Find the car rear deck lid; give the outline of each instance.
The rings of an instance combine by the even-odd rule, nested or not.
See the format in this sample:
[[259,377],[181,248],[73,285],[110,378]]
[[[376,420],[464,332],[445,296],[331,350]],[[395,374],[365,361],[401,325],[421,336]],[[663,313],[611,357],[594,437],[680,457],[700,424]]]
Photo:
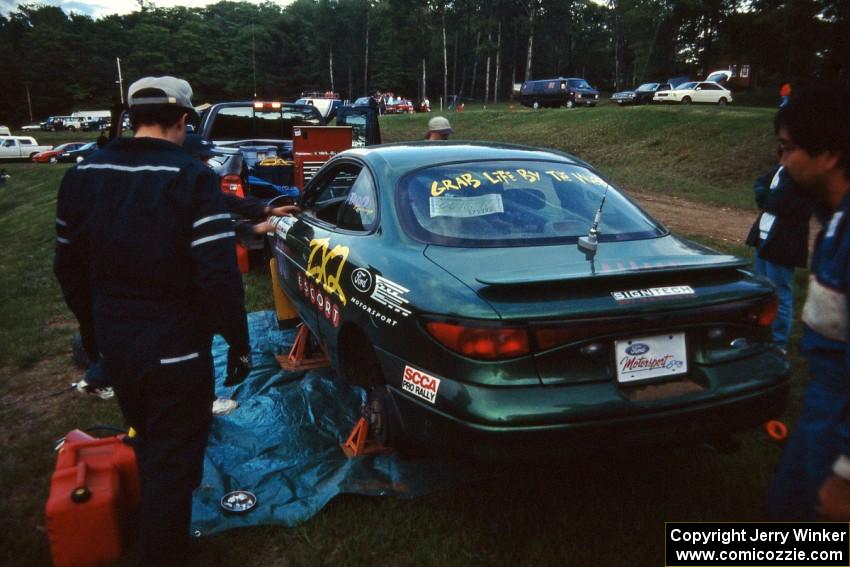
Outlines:
[[478,283],[489,286],[508,286],[528,284],[539,284],[587,278],[597,278],[618,277],[636,274],[664,273],[685,270],[699,270],[729,268],[746,266],[748,262],[744,259],[728,255],[717,255],[700,257],[689,256],[683,257],[671,257],[660,261],[658,257],[644,258],[634,258],[630,260],[597,260],[592,265],[590,261],[580,263],[556,265],[543,265],[536,269],[517,271],[503,271],[479,274],[474,278]]

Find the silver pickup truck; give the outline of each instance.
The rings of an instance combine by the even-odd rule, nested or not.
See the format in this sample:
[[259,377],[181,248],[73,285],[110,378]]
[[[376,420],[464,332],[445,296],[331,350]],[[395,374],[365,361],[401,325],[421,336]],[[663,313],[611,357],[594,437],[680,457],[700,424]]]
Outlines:
[[38,145],[36,141],[33,137],[19,136],[2,136],[0,139],[0,159],[7,160],[23,159],[28,160],[34,155],[40,152],[52,149],[52,146]]

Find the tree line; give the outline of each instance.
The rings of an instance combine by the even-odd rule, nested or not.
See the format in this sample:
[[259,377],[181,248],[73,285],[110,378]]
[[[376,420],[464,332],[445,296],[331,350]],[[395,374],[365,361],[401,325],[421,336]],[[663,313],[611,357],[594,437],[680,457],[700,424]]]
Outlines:
[[510,96],[513,85],[532,78],[580,75],[599,88],[613,90],[684,74],[698,77],[734,62],[747,62],[757,85],[773,88],[779,83],[848,78],[850,59],[850,0],[489,0],[298,0],[285,7],[270,3],[255,5],[225,1],[203,8],[159,8],[143,0],[135,12],[96,19],[47,6],[25,5],[0,18],[0,123],[19,124],[29,121],[29,107],[36,119],[80,109],[107,108],[118,94],[116,58],[120,58],[125,88],[133,79],[152,74],[171,74],[191,81],[197,103],[252,98],[293,99],[306,90],[333,90],[349,100],[381,89],[417,100],[427,94],[433,103],[450,95],[496,103]]

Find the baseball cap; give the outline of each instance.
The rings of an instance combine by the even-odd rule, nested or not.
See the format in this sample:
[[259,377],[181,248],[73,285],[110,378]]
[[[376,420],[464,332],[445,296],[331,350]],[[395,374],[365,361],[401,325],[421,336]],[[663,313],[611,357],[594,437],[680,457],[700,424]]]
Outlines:
[[428,132],[437,132],[441,134],[449,134],[453,133],[449,120],[441,116],[437,116],[430,119],[428,125]]
[[199,134],[189,133],[185,137],[182,148],[194,157],[199,158],[208,158],[214,155],[212,150],[213,146],[212,142],[204,139]]
[[171,76],[154,77],[150,76],[138,80],[131,84],[128,90],[128,106],[132,108],[147,105],[173,105],[189,112],[190,116],[197,117],[191,99],[193,93],[191,87],[187,81]]

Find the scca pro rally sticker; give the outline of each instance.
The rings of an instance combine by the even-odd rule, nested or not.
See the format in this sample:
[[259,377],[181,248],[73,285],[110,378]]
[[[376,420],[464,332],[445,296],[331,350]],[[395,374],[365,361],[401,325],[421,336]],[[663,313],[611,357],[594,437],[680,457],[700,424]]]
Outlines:
[[404,370],[402,386],[403,391],[410,393],[435,405],[435,403],[440,383],[439,379],[429,375],[410,366],[406,366]]
[[660,287],[632,290],[611,292],[611,296],[618,302],[626,302],[641,301],[680,296],[693,296],[695,293],[691,286],[671,286],[667,287]]

